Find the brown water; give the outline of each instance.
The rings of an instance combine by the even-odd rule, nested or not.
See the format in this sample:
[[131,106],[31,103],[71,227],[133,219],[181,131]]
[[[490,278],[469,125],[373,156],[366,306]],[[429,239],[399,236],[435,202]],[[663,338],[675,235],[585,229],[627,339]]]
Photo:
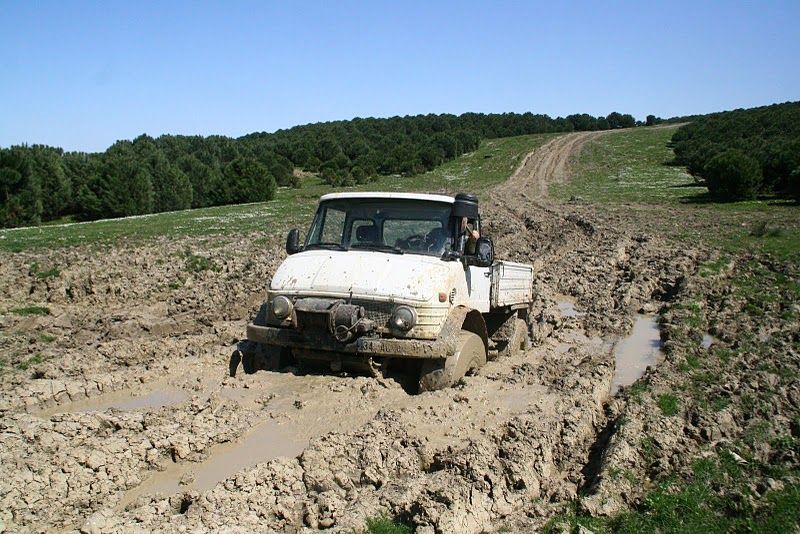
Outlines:
[[612,384],[611,395],[616,394],[620,387],[631,385],[642,376],[648,367],[658,364],[663,358],[660,333],[655,316],[647,315],[639,315],[636,320],[631,334],[617,344],[615,351],[615,360],[616,364],[614,378]]
[[159,408],[176,405],[189,400],[192,396],[184,390],[170,386],[165,386],[140,395],[135,395],[126,390],[122,390],[53,407],[38,413],[39,416],[48,417],[53,414],[64,413],[91,412],[104,411],[110,409],[125,411]]
[[312,438],[339,430],[357,428],[371,419],[384,403],[394,404],[408,397],[400,388],[376,389],[377,394],[386,395],[372,404],[360,402],[364,394],[357,390],[355,396],[346,379],[342,379],[341,389],[333,388],[332,377],[309,375],[302,376],[274,373],[259,373],[223,388],[215,393],[221,397],[254,411],[254,426],[235,441],[215,445],[207,449],[207,457],[201,462],[186,460],[175,463],[167,463],[163,471],[141,473],[144,480],[140,485],[128,491],[117,505],[117,509],[123,508],[141,496],[158,494],[169,495],[191,490],[202,492],[214,487],[219,483],[258,464],[281,457],[290,458],[300,455]]
[[575,302],[571,298],[566,296],[561,295],[556,298],[558,299],[557,304],[560,314],[565,318],[573,318],[582,316],[585,313],[578,311],[575,307]]
[[541,401],[542,397],[547,393],[547,388],[543,386],[528,384],[526,387],[519,389],[500,390],[497,395],[502,398],[505,406],[511,413],[525,413],[534,405]]
[[554,349],[559,353],[566,353],[572,348],[578,345],[582,345],[590,347],[594,350],[601,351],[607,353],[614,349],[615,343],[612,341],[604,339],[598,336],[587,337],[582,330],[570,330],[560,334],[560,340]]
[[[296,429],[289,425],[282,425],[270,419],[258,425],[239,441],[215,446],[211,448],[209,458],[201,463],[190,463],[172,464],[166,470],[156,473],[124,496],[118,507],[123,508],[141,496],[158,494],[171,495],[183,490],[194,490],[202,492],[212,488],[218,483],[243,470],[272,459],[280,457],[293,457],[299,455],[308,444],[308,439],[300,438]],[[181,484],[182,479],[188,483]]]

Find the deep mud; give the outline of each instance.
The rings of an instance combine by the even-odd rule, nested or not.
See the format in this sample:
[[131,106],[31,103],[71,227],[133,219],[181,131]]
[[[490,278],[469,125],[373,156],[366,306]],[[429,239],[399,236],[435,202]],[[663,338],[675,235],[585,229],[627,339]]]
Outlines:
[[[608,405],[614,381],[615,343],[629,334],[638,315],[665,311],[708,255],[645,232],[634,215],[600,212],[580,203],[558,204],[546,198],[546,183],[567,179],[569,160],[594,133],[564,135],[531,154],[509,181],[491,192],[482,207],[487,233],[494,238],[499,257],[534,264],[536,275],[531,350],[496,360],[449,390],[410,396],[395,381],[345,375],[303,375],[293,369],[228,377],[228,358],[282,257],[283,228],[272,235],[155,241],[150,244],[3,255],[0,267],[0,309],[37,305],[50,308],[49,316],[2,315],[0,345],[12,367],[0,377],[0,520],[5,529],[18,531],[83,530],[88,532],[236,528],[242,530],[362,529],[366,518],[385,515],[412,525],[420,532],[479,532],[510,524],[523,528],[541,526],[563,503],[580,497],[593,474],[585,469],[598,436],[626,406],[620,398]],[[597,502],[628,504],[632,493],[591,480],[603,497]],[[212,268],[193,273],[186,268],[186,252],[207,257]],[[60,275],[42,280],[29,271],[31,264],[58,267]]]
[[[733,481],[732,500],[757,511],[768,505],[771,493],[800,483],[796,475],[800,462],[796,441],[799,434],[800,389],[797,378],[800,365],[797,290],[797,265],[747,257],[732,260],[717,273],[692,278],[682,286],[679,300],[664,307],[662,335],[666,359],[655,369],[650,369],[640,383],[644,393],[625,395],[608,404],[610,435],[602,450],[597,473],[580,504],[585,511],[595,515],[612,515],[638,505],[645,492],[674,474],[692,478],[692,464],[699,459],[725,458],[736,463],[747,474],[742,481]],[[673,414],[667,413],[660,401],[673,395],[677,400]],[[744,296],[741,283],[756,286],[758,293]],[[795,285],[781,285],[780,280],[793,280]],[[719,486],[710,490],[723,491]]]

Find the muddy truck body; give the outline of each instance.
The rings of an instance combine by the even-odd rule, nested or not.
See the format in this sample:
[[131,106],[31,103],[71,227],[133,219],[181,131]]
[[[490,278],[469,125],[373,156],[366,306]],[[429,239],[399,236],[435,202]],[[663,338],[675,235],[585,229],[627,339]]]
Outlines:
[[409,370],[421,392],[451,386],[467,373],[480,367],[489,359],[520,348],[528,343],[528,313],[532,298],[532,266],[495,260],[492,240],[480,233],[480,218],[477,197],[465,193],[452,196],[404,193],[337,193],[322,196],[309,233],[301,246],[298,229],[290,231],[287,240],[287,257],[277,270],[269,287],[268,294],[255,319],[248,325],[246,340],[239,344],[233,360],[242,360],[245,370],[276,369],[292,364],[325,366],[334,371],[355,367],[373,374],[386,373],[391,367]]

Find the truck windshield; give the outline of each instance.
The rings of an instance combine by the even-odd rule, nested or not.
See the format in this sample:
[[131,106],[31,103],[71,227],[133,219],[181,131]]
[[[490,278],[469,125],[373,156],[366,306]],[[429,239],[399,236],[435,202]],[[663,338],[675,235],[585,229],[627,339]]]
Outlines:
[[326,201],[320,204],[306,242],[305,249],[326,248],[338,250],[370,250],[389,253],[400,253],[421,254],[439,257],[452,248],[454,229],[450,222],[451,207],[450,203],[422,200],[394,199],[357,199],[351,198]]

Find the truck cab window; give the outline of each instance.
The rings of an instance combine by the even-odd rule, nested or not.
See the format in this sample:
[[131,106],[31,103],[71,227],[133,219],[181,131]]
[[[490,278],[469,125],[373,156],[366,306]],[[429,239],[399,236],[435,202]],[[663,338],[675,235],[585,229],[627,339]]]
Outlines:
[[336,244],[340,244],[342,240],[346,217],[346,211],[333,208],[327,208],[320,216],[319,226],[315,230],[315,242],[319,243]]

